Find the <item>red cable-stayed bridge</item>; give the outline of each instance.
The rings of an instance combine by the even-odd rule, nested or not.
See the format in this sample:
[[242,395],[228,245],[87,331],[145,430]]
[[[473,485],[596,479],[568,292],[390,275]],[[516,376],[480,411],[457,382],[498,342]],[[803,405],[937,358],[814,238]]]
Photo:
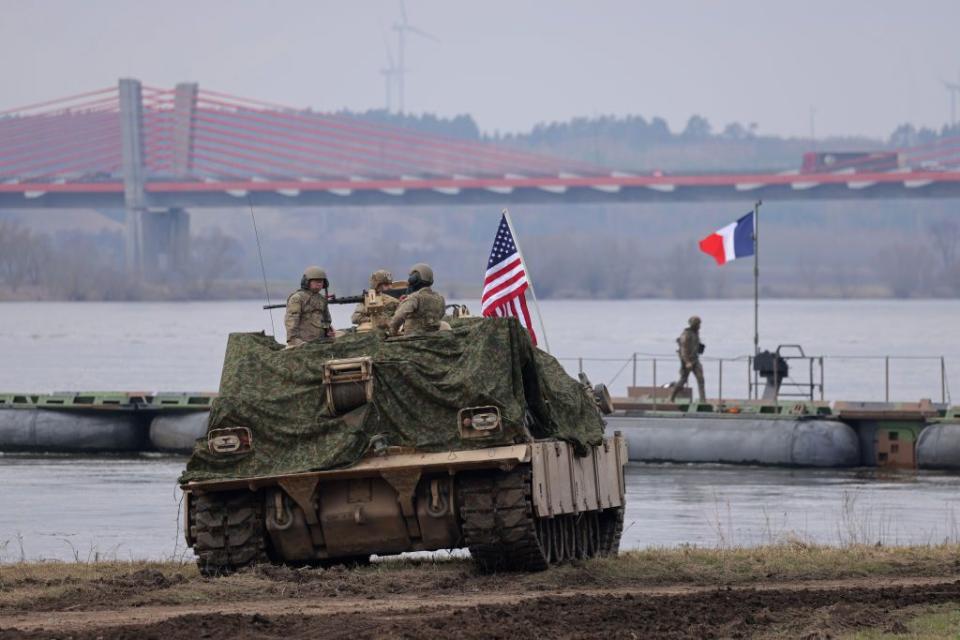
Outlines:
[[816,158],[795,171],[654,175],[615,170],[586,162],[523,151],[508,146],[436,135],[339,114],[320,113],[201,89],[195,84],[179,84],[173,90],[146,86],[135,80],[121,80],[118,86],[0,111],[0,209],[68,208],[126,209],[130,259],[140,267],[160,253],[175,261],[189,229],[185,209],[199,207],[271,206],[426,205],[720,200],[933,197],[960,197],[960,138],[947,138],[927,145],[897,150]]

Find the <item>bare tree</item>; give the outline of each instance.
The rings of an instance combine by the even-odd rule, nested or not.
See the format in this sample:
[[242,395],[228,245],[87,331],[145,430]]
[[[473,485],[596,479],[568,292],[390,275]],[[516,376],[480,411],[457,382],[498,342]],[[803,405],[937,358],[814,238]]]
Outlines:
[[703,298],[705,293],[704,280],[704,257],[695,246],[688,244],[677,244],[665,259],[663,279],[674,298]]
[[49,244],[46,238],[35,234],[15,221],[0,221],[0,277],[14,293],[25,284],[36,285],[40,282],[44,264],[49,256]]
[[930,293],[932,261],[927,250],[914,244],[904,243],[886,246],[879,254],[877,258],[877,271],[882,282],[888,286],[895,297],[904,298],[926,295]]
[[218,227],[211,231],[195,237],[191,241],[191,269],[193,278],[196,284],[196,292],[206,298],[212,292],[217,281],[233,277],[239,264],[242,249],[238,241],[231,236],[225,235]]
[[960,273],[960,235],[960,222],[953,219],[942,219],[931,224],[928,229],[933,247],[939,260],[941,271],[940,283],[945,287],[946,293],[955,294],[960,290],[960,283],[957,278]]

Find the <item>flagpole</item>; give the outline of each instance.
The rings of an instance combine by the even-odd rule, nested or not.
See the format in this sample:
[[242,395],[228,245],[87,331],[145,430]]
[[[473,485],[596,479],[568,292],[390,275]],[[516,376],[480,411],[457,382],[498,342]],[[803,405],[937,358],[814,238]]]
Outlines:
[[763,201],[757,200],[754,206],[754,231],[753,235],[754,251],[754,334],[755,357],[759,352],[759,332],[758,328],[759,308],[759,252],[758,248],[759,242],[759,208]]
[[547,353],[551,353],[548,340],[543,321],[543,316],[540,310],[532,281],[530,270],[526,268],[526,263],[523,255],[518,236],[514,230],[511,217],[507,207],[501,211],[505,218],[522,263],[526,272],[529,288],[541,328],[541,333]]

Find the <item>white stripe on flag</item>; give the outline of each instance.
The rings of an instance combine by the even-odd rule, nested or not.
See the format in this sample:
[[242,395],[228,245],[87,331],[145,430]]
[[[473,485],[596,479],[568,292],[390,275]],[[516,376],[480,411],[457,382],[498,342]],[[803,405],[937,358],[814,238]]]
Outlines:
[[481,315],[485,312],[488,307],[496,305],[498,300],[512,295],[516,292],[525,290],[527,286],[527,282],[525,278],[521,278],[516,282],[509,286],[483,300],[481,308]]
[[510,255],[510,256],[488,269],[485,274],[485,278],[487,278],[501,270],[515,261],[522,265],[519,255],[515,254]]
[[522,311],[526,326],[526,328],[529,333],[534,345],[538,344],[537,336],[533,328],[532,321],[530,315],[525,295],[525,291],[519,298],[520,307]]
[[532,327],[531,320],[527,313],[526,305],[521,301],[518,317],[522,320],[524,326],[528,327]]
[[736,221],[725,226],[716,232],[716,233],[722,237],[723,242],[725,262],[728,262],[736,258],[735,249],[735,232],[737,225]]
[[488,280],[484,282],[484,289],[487,290],[491,289],[508,280],[515,275],[524,271],[523,264],[518,261],[516,265],[508,271],[505,272],[501,275],[492,280]]

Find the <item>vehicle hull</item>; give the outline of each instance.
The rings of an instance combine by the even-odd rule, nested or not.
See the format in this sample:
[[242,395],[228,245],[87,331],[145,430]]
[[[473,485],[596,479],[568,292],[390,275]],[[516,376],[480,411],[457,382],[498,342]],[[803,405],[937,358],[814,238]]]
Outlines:
[[187,502],[185,528],[187,542],[197,552],[201,569],[207,573],[230,571],[259,560],[314,564],[364,559],[372,555],[469,547],[483,569],[543,569],[552,562],[617,552],[625,498],[624,467],[628,459],[626,441],[618,434],[578,457],[570,443],[552,440],[474,450],[433,453],[394,452],[368,457],[348,468],[275,476],[187,483],[182,485]]

